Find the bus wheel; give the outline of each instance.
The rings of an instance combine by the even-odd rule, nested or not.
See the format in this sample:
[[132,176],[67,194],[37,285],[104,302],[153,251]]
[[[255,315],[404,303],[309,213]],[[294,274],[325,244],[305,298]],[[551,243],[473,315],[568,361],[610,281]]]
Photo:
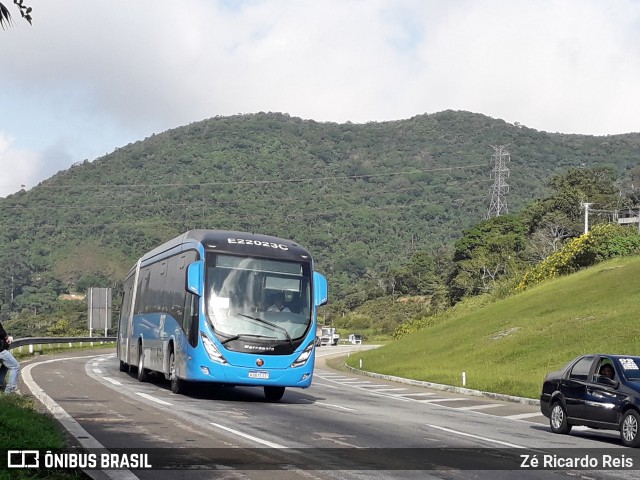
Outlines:
[[175,394],[184,394],[186,391],[186,381],[177,377],[176,373],[175,360],[175,355],[173,351],[171,351],[170,358],[170,373],[171,391]]
[[144,359],[144,351],[140,345],[137,377],[139,382],[144,382],[148,381],[149,377],[148,371],[144,368],[143,369]]
[[283,396],[285,392],[285,387],[275,387],[265,386],[264,389],[265,396],[268,401],[279,401]]
[[129,372],[130,370],[130,366],[126,363],[124,361],[120,360],[119,365],[119,371],[122,372]]

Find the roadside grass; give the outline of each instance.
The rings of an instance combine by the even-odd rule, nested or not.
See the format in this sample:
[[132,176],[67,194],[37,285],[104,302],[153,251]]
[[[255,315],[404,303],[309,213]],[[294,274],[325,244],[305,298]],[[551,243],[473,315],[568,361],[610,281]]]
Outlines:
[[463,308],[422,331],[404,337],[376,350],[364,351],[347,359],[349,365],[357,368],[362,358],[363,370],[462,387],[462,372],[466,373],[466,387],[470,388],[538,399],[544,375],[560,368],[575,356],[586,353],[640,354],[640,326],[638,319],[640,312],[640,256],[607,261],[569,276],[550,280],[524,292],[496,302],[484,304],[474,309]]
[[[0,451],[5,451],[9,449],[61,449],[67,446],[66,438],[54,420],[47,415],[39,412],[37,403],[32,397],[13,395],[0,395],[0,443]],[[2,458],[0,462],[0,480],[10,479],[29,480],[49,479],[57,480],[89,479],[82,471],[56,471],[44,469],[38,470],[6,469],[7,458]]]
[[[40,450],[65,448],[69,446],[67,440],[60,427],[54,419],[43,411],[43,407],[31,396],[6,395],[0,394],[0,451],[5,451],[9,449],[36,449]],[[42,479],[65,480],[89,479],[81,470],[50,470],[44,469],[38,470],[6,469],[7,458],[0,458],[0,480],[16,479],[21,480],[38,480]],[[69,349],[68,344],[57,344],[49,346],[43,345],[31,354],[27,351],[21,353],[12,351],[15,357],[20,360],[48,353],[57,353],[109,348],[109,344],[89,346],[85,342],[84,346],[76,345]],[[55,346],[64,345],[65,348]]]

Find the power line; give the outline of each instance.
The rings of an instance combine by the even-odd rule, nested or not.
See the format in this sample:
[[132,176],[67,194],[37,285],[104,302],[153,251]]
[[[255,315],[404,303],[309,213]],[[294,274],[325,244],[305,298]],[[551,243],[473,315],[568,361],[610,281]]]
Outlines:
[[[78,229],[97,228],[109,226],[136,227],[164,225],[194,225],[198,220],[194,218],[183,218],[179,220],[169,220],[164,219],[107,222],[103,219],[95,223],[84,222],[80,224],[74,223],[48,223],[25,226],[16,225],[11,227],[12,230],[23,230],[66,229]],[[271,213],[279,215],[281,219],[320,218],[325,217],[346,216],[353,217],[354,211],[346,211],[342,208],[338,210],[331,210],[315,211],[305,210],[299,213],[286,213],[282,215],[272,211]],[[416,208],[432,205],[423,203],[421,198],[421,201],[397,205],[375,206],[359,205],[364,211],[410,211]],[[264,220],[265,215],[246,214],[242,215],[234,214],[231,219],[235,222],[242,221]],[[201,210],[194,212],[182,212],[183,215],[198,217],[202,218]],[[229,212],[220,212],[223,217],[229,216]],[[218,218],[213,214],[207,214],[211,218]]]
[[[227,200],[219,201],[213,198],[194,202],[174,202],[170,203],[159,199],[150,203],[123,203],[111,204],[87,203],[79,204],[75,203],[53,204],[49,201],[45,204],[38,204],[34,199],[28,204],[20,204],[3,206],[3,210],[12,210],[19,211],[73,209],[73,210],[118,209],[165,207],[211,207],[213,202],[216,207],[231,206],[246,204],[246,200]],[[374,199],[390,193],[411,192],[425,191],[425,187],[421,184],[403,188],[391,188],[357,192],[347,191],[332,193],[321,192],[316,194],[322,200],[329,198],[348,198],[352,199],[355,197],[364,199],[369,198]],[[301,204],[301,199],[289,195],[286,199],[278,199],[278,205]],[[465,188],[484,182],[480,181],[465,182]],[[310,196],[305,196],[304,201],[312,203],[318,200]],[[225,197],[231,195],[224,193]]]
[[255,180],[235,180],[197,183],[191,183],[177,182],[157,184],[117,184],[113,183],[97,184],[67,185],[47,185],[46,182],[52,180],[49,179],[33,188],[59,189],[110,188],[138,188],[199,187],[229,185],[256,185],[271,184],[325,182],[331,180],[349,180],[374,178],[388,176],[395,176],[416,174],[432,172],[451,172],[455,170],[460,170],[479,167],[486,167],[485,163],[481,164],[472,164],[457,166],[427,168],[423,169],[415,169],[410,171],[392,172],[375,174],[355,175],[337,175],[320,177],[277,179]]

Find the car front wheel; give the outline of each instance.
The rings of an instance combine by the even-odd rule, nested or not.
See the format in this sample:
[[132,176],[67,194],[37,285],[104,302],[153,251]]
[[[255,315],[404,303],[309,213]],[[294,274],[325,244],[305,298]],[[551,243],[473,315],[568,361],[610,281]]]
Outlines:
[[552,407],[550,417],[550,425],[551,429],[554,433],[563,434],[568,434],[571,429],[571,425],[567,421],[566,411],[560,402],[555,402]]
[[636,447],[640,446],[640,431],[639,427],[640,423],[640,415],[634,410],[627,410],[623,416],[620,425],[620,432],[623,443],[627,446],[632,447]]

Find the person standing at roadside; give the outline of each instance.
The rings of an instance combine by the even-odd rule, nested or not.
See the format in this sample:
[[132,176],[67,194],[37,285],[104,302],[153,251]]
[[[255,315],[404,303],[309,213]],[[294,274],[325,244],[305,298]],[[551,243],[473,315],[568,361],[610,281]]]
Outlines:
[[18,362],[9,350],[9,346],[13,341],[13,337],[7,334],[0,322],[0,391],[4,390],[5,394],[19,393],[18,388],[18,380],[20,367]]

